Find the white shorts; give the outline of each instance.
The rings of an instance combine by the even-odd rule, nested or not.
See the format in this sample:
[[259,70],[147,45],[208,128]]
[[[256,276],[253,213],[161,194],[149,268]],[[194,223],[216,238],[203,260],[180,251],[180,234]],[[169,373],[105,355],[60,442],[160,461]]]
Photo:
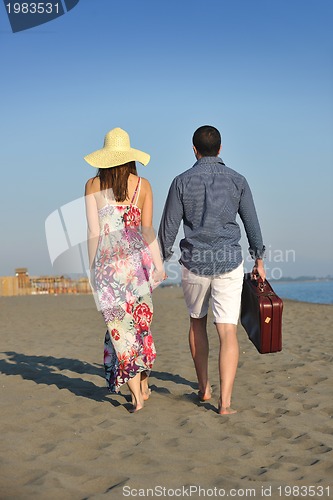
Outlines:
[[182,286],[185,300],[189,313],[192,318],[201,318],[207,315],[209,306],[210,298],[212,302],[212,307],[215,323],[225,323],[237,325],[239,317],[244,272],[243,261],[240,266],[229,272],[215,276],[200,276],[193,273],[182,265]]

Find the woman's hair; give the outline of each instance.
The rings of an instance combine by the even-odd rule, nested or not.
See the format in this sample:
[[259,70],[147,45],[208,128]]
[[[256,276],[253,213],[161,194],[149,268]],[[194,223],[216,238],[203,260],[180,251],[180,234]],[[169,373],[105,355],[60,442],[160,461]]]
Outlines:
[[100,178],[100,190],[103,191],[108,189],[112,189],[115,201],[120,202],[125,201],[128,197],[128,178],[130,174],[137,175],[137,171],[135,161],[132,161],[115,167],[107,168],[100,168],[96,176]]

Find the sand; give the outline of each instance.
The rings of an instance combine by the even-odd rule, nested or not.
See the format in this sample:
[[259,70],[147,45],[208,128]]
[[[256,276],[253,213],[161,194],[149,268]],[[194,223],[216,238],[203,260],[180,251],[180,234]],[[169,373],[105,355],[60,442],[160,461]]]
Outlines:
[[210,377],[214,392],[211,401],[198,403],[196,378],[187,342],[188,321],[180,287],[157,289],[154,293],[155,312],[153,330],[158,355],[151,378],[152,395],[143,410],[135,414],[129,413],[129,394],[126,386],[120,395],[107,394],[103,377],[102,354],[105,326],[91,296],[37,296],[0,298],[0,380],[1,400],[0,499],[112,499],[177,496],[181,498],[225,497],[244,498],[333,498],[333,441],[332,340],[333,306],[285,301],[283,328],[283,352],[260,355],[249,341],[243,329],[239,327],[240,359],[233,397],[233,405],[239,413],[229,416],[219,416],[216,412],[218,393],[218,373],[217,368],[218,340],[211,317],[209,323],[210,348]]

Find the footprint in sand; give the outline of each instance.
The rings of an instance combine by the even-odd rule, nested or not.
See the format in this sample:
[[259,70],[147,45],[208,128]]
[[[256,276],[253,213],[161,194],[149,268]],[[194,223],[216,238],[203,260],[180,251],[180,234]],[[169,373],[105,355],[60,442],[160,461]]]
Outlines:
[[318,445],[313,447],[308,448],[306,449],[312,452],[312,453],[319,454],[323,454],[332,451],[332,448],[328,446],[325,444],[322,443]]
[[315,403],[306,403],[304,404],[303,405],[303,409],[308,410],[312,409],[313,408],[317,408],[319,405]]
[[287,400],[289,398],[280,393],[276,393],[274,396],[274,400],[275,399]]
[[275,439],[283,437],[289,439],[291,438],[293,434],[292,431],[289,430],[285,428],[282,428],[272,433],[272,438]]

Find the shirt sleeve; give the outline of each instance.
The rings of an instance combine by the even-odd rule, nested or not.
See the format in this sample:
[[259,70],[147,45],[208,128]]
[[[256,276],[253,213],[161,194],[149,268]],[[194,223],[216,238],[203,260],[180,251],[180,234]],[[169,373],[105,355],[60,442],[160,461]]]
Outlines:
[[169,260],[173,253],[172,249],[179,229],[180,224],[183,218],[183,204],[181,198],[181,181],[176,177],[171,184],[165,204],[158,232],[159,242],[162,254],[164,260]]
[[255,207],[251,191],[246,179],[244,177],[244,183],[239,206],[238,212],[243,223],[249,244],[249,252],[253,259],[261,259],[264,257],[265,249],[263,242],[261,231]]

